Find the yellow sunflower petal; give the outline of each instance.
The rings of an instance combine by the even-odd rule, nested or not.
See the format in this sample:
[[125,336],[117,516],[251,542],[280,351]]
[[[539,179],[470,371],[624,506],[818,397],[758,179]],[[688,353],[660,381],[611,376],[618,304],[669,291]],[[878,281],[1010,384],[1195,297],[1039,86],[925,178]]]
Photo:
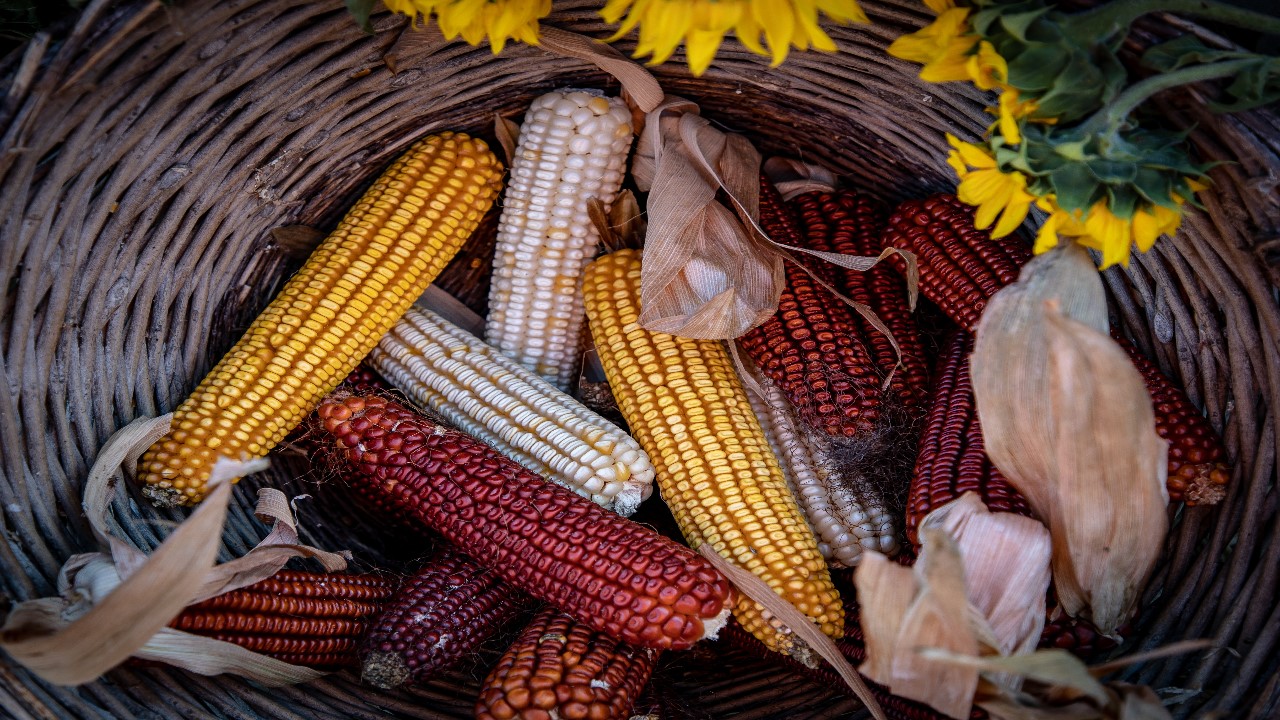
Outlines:
[[795,19],[790,7],[785,4],[770,0],[753,0],[751,10],[754,21],[762,27],[771,58],[771,64],[775,67],[786,59],[795,31]]
[[1131,221],[1133,242],[1140,252],[1145,252],[1151,248],[1161,233],[1158,223],[1154,214],[1150,213],[1143,209],[1137,209]]
[[1005,237],[1018,228],[1025,219],[1034,197],[1024,191],[1022,192],[1015,192],[1001,215],[1000,220],[992,231],[992,237],[998,238]]
[[968,166],[976,168],[996,168],[996,163],[993,157],[977,145],[961,141],[947,133],[948,141]]
[[999,127],[1001,135],[1007,144],[1014,145],[1021,143],[1020,129],[1016,113],[1017,103],[1017,91],[1012,89],[1001,92],[999,106]]
[[686,41],[686,53],[690,69],[694,76],[700,76],[710,65],[723,39],[724,31],[691,31]]
[[1060,213],[1053,213],[1045,221],[1037,233],[1033,250],[1034,254],[1040,254],[1049,250],[1056,246],[1059,242],[1059,238],[1057,228],[1061,218]]
[[1100,201],[1090,208],[1084,226],[1088,236],[1099,244],[1102,254],[1102,268],[1104,269],[1118,263],[1127,266],[1132,236],[1131,223],[1118,217],[1111,212],[1104,201]]
[[978,43],[978,51],[967,58],[966,65],[970,78],[979,89],[986,90],[991,90],[1001,86],[1005,83],[1008,71],[1006,62],[995,50],[993,45],[987,41],[983,40]]
[[932,10],[936,14],[941,14],[946,11],[956,7],[954,0],[924,0],[924,4]]

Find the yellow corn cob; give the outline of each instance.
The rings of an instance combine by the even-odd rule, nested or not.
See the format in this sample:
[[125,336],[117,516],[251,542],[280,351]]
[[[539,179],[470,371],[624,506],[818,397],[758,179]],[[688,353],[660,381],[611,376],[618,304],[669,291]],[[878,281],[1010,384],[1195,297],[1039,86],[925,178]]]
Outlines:
[[583,315],[580,281],[583,268],[594,255],[600,238],[589,218],[587,201],[594,196],[608,207],[620,188],[633,135],[629,111],[618,98],[607,98],[592,90],[561,90],[536,98],[526,114],[505,192],[494,261],[485,341],[565,391],[569,388],[579,354]]
[[645,453],[631,436],[522,366],[432,312],[410,309],[370,354],[370,362],[392,384],[463,431],[482,440],[529,469],[621,515],[628,516],[651,494],[654,469]]
[[470,235],[499,191],[502,169],[483,141],[448,131],[419,141],[381,176],[233,347],[175,412],[170,433],[155,443],[142,457],[138,475],[147,485],[143,492],[160,505],[195,504],[205,496],[206,482],[218,455],[238,459],[262,457],[294,428],[361,360],[442,269]]
[[[586,267],[584,297],[591,332],[620,409],[657,469],[657,482],[686,539],[694,547],[708,542],[721,555],[755,574],[833,637],[841,637],[843,625],[843,607],[814,537],[787,485],[724,346],[716,341],[693,340],[647,331],[638,325],[641,254],[627,249],[601,258]],[[734,611],[739,623],[773,649],[797,655],[804,649],[794,637],[780,633],[776,624],[756,602],[743,598]]]
[[789,401],[779,387],[757,372],[754,377],[765,392],[765,399],[748,392],[751,405],[779,462],[792,492],[819,541],[818,546],[830,566],[847,568],[855,565],[865,548],[888,555],[898,551],[898,541],[892,516],[884,507],[867,502],[843,483],[834,482],[828,470],[815,454],[806,435],[789,411]]

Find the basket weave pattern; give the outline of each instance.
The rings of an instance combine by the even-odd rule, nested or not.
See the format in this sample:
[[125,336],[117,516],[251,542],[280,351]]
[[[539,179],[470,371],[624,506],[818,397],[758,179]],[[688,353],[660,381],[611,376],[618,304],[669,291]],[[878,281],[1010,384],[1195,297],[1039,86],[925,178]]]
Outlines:
[[[268,230],[295,223],[329,229],[357,193],[416,137],[441,129],[488,133],[495,111],[513,118],[536,94],[568,84],[607,87],[611,81],[593,67],[517,44],[499,58],[378,14],[373,37],[360,33],[338,2],[272,0],[192,1],[171,6],[139,2],[91,2],[76,24],[0,65],[0,251],[0,529],[0,602],[54,594],[60,564],[94,544],[79,507],[80,485],[101,443],[123,423],[175,407],[273,294],[293,261]],[[1163,111],[1186,128],[1203,160],[1229,160],[1211,173],[1216,185],[1176,238],[1104,275],[1118,319],[1165,369],[1180,378],[1224,435],[1236,476],[1221,506],[1180,511],[1137,629],[1136,650],[1184,638],[1208,637],[1230,649],[1160,660],[1131,669],[1129,679],[1164,688],[1204,689],[1171,710],[1182,717],[1212,708],[1259,718],[1280,712],[1280,537],[1275,483],[1280,393],[1280,310],[1276,298],[1280,250],[1280,119],[1265,110],[1214,118],[1184,94],[1167,98]],[[705,77],[693,78],[676,61],[655,69],[667,92],[698,100],[707,116],[750,137],[763,152],[816,160],[890,202],[954,187],[942,133],[973,139],[989,124],[984,98],[968,86],[923,84],[912,67],[883,53],[889,40],[928,21],[921,2],[863,1],[874,25],[832,29],[840,54],[798,53],[775,71],[729,42]],[[51,687],[5,658],[0,659],[0,715],[22,718],[469,718],[479,670],[464,670],[415,691],[375,695],[345,673],[305,687],[263,690],[229,678],[207,678],[161,669],[121,669],[78,689]],[[664,674],[683,690],[697,689],[714,718],[850,718],[857,705],[794,676],[702,649],[671,661]],[[271,473],[292,493],[316,493],[311,512],[303,505],[304,541],[378,561],[389,545],[325,502],[322,489],[290,483],[300,468],[283,461]],[[177,516],[120,503],[121,533],[145,548],[154,547]],[[252,481],[246,481],[229,516],[226,555],[242,553],[266,532],[252,514]],[[559,2],[550,24],[598,37],[608,36],[590,2]],[[1157,20],[1143,26],[1133,43],[1196,27]]]

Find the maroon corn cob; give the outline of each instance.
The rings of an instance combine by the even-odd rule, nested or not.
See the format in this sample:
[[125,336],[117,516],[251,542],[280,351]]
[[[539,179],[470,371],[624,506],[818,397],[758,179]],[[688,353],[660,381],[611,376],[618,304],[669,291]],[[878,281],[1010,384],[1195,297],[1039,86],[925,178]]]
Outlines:
[[[913,200],[902,203],[891,216],[883,240],[883,246],[908,250],[916,254],[919,270],[919,291],[966,331],[972,333],[990,297],[999,289],[1017,280],[1020,269],[1031,257],[1029,247],[1014,238],[999,240],[991,238],[989,232],[977,229],[973,224],[974,210],[951,195],[939,194],[923,200]],[[889,260],[899,272],[905,272],[905,263],[896,255]]]
[[[801,422],[834,437],[856,437],[874,434],[880,421],[884,395],[880,388],[884,377],[863,340],[852,311],[796,264],[785,261],[786,285],[782,292],[777,312],[762,324],[743,335],[738,341],[763,374],[777,384],[796,410]],[[760,220],[763,229],[777,242],[800,246],[805,243],[798,221],[766,178],[761,177]]]
[[[832,268],[837,289],[854,301],[868,305],[891,332],[901,351],[902,367],[898,367],[899,358],[888,338],[858,313],[851,313],[882,374],[886,376],[896,369],[889,388],[903,401],[912,417],[923,414],[928,392],[928,367],[918,328],[912,313],[904,280],[885,262],[865,271],[836,267]],[[842,191],[834,193],[807,193],[794,198],[790,203],[798,215],[807,248],[827,252],[876,257],[881,251],[887,213],[882,204],[868,196]]]
[[547,607],[538,613],[486,678],[474,711],[476,720],[511,720],[515,718],[561,718],[565,720],[609,720],[628,717],[651,674],[660,651],[626,644],[608,635],[594,630],[553,608]]
[[[1000,241],[973,227],[973,209],[949,195],[936,195],[925,200],[903,203],[890,219],[885,244],[917,252],[921,292],[964,329],[972,334],[988,300],[1001,288],[1016,281],[1020,268],[1032,257],[1027,246],[1016,241]],[[1140,372],[1152,399],[1158,435],[1169,441],[1167,487],[1172,501],[1184,501],[1189,505],[1212,505],[1222,500],[1230,476],[1220,439],[1183,391],[1121,336],[1112,332]],[[895,267],[902,268],[901,261],[895,261]]]
[[1142,377],[1150,395],[1155,413],[1157,433],[1169,443],[1166,487],[1172,501],[1185,501],[1188,506],[1218,504],[1225,496],[1225,487],[1230,479],[1230,470],[1223,461],[1225,452],[1220,439],[1207,420],[1194,406],[1184,390],[1176,385],[1150,360],[1139,352],[1126,338],[1113,331],[1112,336],[1127,353]]
[[371,625],[361,645],[362,679],[379,688],[390,689],[406,683],[416,683],[452,666],[498,632],[517,615],[526,599],[513,587],[453,548],[445,548],[438,552],[413,576],[406,580]]
[[919,548],[918,526],[928,513],[958,498],[966,492],[977,492],[990,510],[1035,517],[1027,502],[992,463],[985,452],[969,370],[969,356],[973,349],[973,337],[960,330],[952,337],[939,361],[930,411],[920,445],[908,501],[906,525],[908,538],[915,548]]
[[343,575],[290,571],[281,571],[263,581],[223,594],[186,608],[169,625],[177,629],[236,644],[290,663],[326,669],[355,664],[355,647],[357,639],[395,587],[394,580],[377,575]]
[[324,429],[334,436],[339,453],[354,466],[350,485],[390,516],[414,520],[429,527],[513,585],[568,612],[597,629],[634,644],[666,649],[684,649],[711,632],[731,607],[734,593],[727,579],[696,553],[537,476],[476,439],[446,428],[400,404],[378,397],[334,395],[322,402],[317,412]]

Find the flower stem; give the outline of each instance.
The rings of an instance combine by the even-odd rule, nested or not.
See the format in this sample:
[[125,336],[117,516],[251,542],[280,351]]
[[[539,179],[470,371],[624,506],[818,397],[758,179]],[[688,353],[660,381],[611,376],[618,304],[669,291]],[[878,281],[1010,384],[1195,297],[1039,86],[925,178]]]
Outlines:
[[1156,75],[1131,85],[1081,125],[1081,129],[1086,133],[1104,131],[1108,133],[1117,129],[1138,105],[1161,91],[1181,85],[1231,76],[1257,61],[1251,58],[1240,59],[1195,65]]
[[1154,12],[1167,12],[1212,20],[1272,35],[1280,34],[1280,19],[1274,16],[1212,0],[1113,0],[1091,10],[1070,15],[1064,24],[1068,33],[1078,38],[1108,38],[1117,32],[1124,33],[1136,18]]

